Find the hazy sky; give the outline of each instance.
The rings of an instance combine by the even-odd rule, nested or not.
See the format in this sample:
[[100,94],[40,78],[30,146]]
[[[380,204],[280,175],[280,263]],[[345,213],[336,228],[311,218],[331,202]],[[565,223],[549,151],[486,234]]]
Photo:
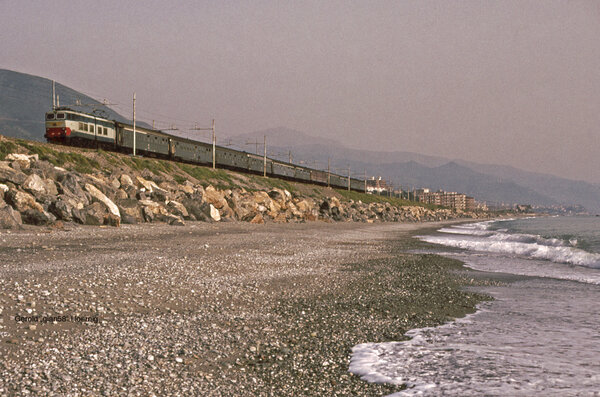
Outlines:
[[136,90],[139,115],[145,119],[176,123],[181,129],[195,122],[208,126],[215,117],[220,137],[282,126],[341,141],[353,148],[410,151],[480,162],[510,164],[524,169],[600,183],[600,1],[267,1],[41,1],[0,0],[0,67],[50,78],[99,99],[108,98],[119,112],[130,116],[131,94]]

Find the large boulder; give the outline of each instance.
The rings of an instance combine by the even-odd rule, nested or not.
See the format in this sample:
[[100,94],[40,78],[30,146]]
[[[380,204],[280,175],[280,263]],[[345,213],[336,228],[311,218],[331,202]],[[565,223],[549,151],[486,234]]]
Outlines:
[[156,186],[154,183],[146,179],[139,176],[136,176],[136,180],[138,187],[143,188],[148,192],[151,193],[153,190],[153,185]]
[[38,154],[28,155],[26,154],[14,153],[6,155],[5,160],[16,163],[21,170],[30,169],[31,163],[39,160]]
[[111,214],[115,217],[120,218],[120,213],[117,205],[99,190],[94,186],[90,184],[85,184],[85,190],[91,194],[93,202],[99,202],[104,205]]
[[144,220],[142,213],[142,211],[138,205],[138,200],[125,198],[117,201],[120,213],[121,213],[122,223],[127,224],[135,224]]
[[130,176],[126,174],[123,174],[119,177],[119,181],[122,188],[128,187],[130,186],[134,186],[133,182]]
[[88,201],[84,191],[81,186],[83,185],[83,181],[76,173],[69,172],[64,174],[60,180],[60,193],[68,194],[74,196],[83,200],[84,201]]
[[146,199],[138,201],[141,206],[142,204],[142,213],[146,222],[161,221],[167,221],[168,216],[171,215],[168,211],[163,204],[151,200]]
[[4,199],[5,195],[5,193],[9,191],[9,187],[5,184],[0,184],[0,198],[3,199]]
[[167,202],[167,207],[171,213],[177,216],[179,216],[183,218],[188,218],[189,214],[187,210],[183,204],[173,200]]
[[286,199],[284,198],[286,197],[284,192],[280,189],[274,188],[268,192],[269,197],[273,200],[277,201],[280,205],[285,203]]
[[159,187],[160,186],[153,186],[152,197],[155,200],[162,202],[168,202],[170,198],[170,195],[168,191]]
[[168,214],[164,219],[164,221],[168,223],[169,225],[180,226],[184,226],[185,224],[184,220],[179,216],[171,214]]
[[84,224],[89,225],[102,225],[105,223],[105,219],[108,218],[109,213],[106,207],[102,203],[98,202],[94,202],[83,209],[83,214],[85,218]]
[[258,214],[250,220],[250,223],[255,224],[264,224],[265,222],[263,216],[260,214]]
[[[235,215],[239,220],[244,221],[249,221],[255,217],[259,212],[259,205],[254,201],[252,197],[248,197],[247,195],[243,196],[237,192],[233,192],[230,199],[232,209]],[[266,207],[262,206],[262,209],[266,210]]]
[[29,209],[35,210],[39,212],[43,212],[44,211],[43,207],[39,204],[31,194],[17,190],[11,188],[5,195],[6,201],[11,205],[18,211],[22,213]]
[[227,205],[227,202],[223,193],[215,189],[213,186],[209,185],[205,190],[204,188],[204,193],[202,199],[205,202],[212,205],[217,209],[220,209]]
[[212,220],[217,222],[221,220],[221,216],[218,209],[211,204],[209,204],[210,212],[210,216]]
[[21,214],[23,223],[35,225],[48,225],[53,223],[56,221],[56,217],[52,214],[44,210],[40,211],[33,209],[27,209]]
[[195,190],[193,184],[187,180],[182,185],[178,185],[178,189],[185,193],[186,195],[190,196],[194,194]]
[[7,162],[2,161],[0,164],[0,182],[10,182],[17,185],[21,185],[26,179],[27,175],[20,171],[15,169],[11,168]]
[[32,194],[37,198],[48,195],[53,196],[57,195],[58,193],[57,187],[51,179],[43,179],[36,174],[30,174],[26,179],[22,185],[22,188]]
[[21,215],[11,207],[4,204],[4,206],[0,205],[0,229],[13,229],[21,227],[22,221]]
[[73,220],[73,210],[76,209],[80,210],[84,208],[84,204],[67,195],[59,195],[56,200],[51,203],[49,207],[49,211],[55,215],[58,219],[69,222]]
[[189,198],[184,198],[182,202],[188,212],[189,215],[199,221],[205,221],[209,220],[210,216],[210,204],[197,200]]
[[314,208],[314,204],[306,199],[301,199],[303,200],[298,200],[295,202],[295,206],[300,213],[305,213],[309,212]]

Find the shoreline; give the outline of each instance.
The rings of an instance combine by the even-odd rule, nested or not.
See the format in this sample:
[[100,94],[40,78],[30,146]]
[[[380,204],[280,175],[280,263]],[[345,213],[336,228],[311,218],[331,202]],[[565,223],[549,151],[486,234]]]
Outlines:
[[[176,228],[158,224],[104,228],[75,226],[71,229],[51,232],[27,231],[0,234],[0,278],[5,286],[0,296],[1,325],[0,393],[15,394],[27,390],[35,394],[139,392],[146,395],[163,391],[209,395],[245,394],[250,395],[382,395],[401,390],[402,386],[367,383],[348,372],[350,349],[358,343],[407,340],[403,333],[411,329],[437,325],[475,311],[475,305],[489,297],[464,290],[465,285],[485,285],[487,278],[465,276],[476,271],[462,267],[458,261],[430,254],[411,254],[404,251],[419,244],[411,235],[444,224],[466,222],[461,220],[440,223],[367,225],[351,223],[269,224],[265,225],[192,223]],[[13,316],[18,315],[74,315],[84,319],[97,317],[99,322],[16,323]],[[73,383],[80,385],[74,391],[69,385]]]

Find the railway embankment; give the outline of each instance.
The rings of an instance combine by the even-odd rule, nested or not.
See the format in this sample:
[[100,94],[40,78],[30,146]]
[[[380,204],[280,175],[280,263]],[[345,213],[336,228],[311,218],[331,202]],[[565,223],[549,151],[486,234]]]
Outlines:
[[137,158],[117,153],[60,146],[0,137],[0,228],[20,228],[24,225],[43,225],[59,227],[67,222],[89,225],[105,225],[118,226],[122,223],[164,222],[173,225],[184,225],[186,221],[226,222],[235,221],[256,223],[275,222],[279,223],[316,221],[337,222],[352,221],[369,223],[378,222],[415,222],[484,217],[488,215],[422,205],[403,200],[367,195],[246,174],[157,159]]

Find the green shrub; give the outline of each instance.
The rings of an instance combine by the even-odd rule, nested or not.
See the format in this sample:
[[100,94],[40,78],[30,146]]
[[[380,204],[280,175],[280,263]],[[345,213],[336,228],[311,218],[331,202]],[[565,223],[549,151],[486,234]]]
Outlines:
[[0,143],[0,161],[3,161],[8,154],[15,153],[18,148],[19,147],[15,144],[11,142],[7,141],[3,141],[1,142]]

